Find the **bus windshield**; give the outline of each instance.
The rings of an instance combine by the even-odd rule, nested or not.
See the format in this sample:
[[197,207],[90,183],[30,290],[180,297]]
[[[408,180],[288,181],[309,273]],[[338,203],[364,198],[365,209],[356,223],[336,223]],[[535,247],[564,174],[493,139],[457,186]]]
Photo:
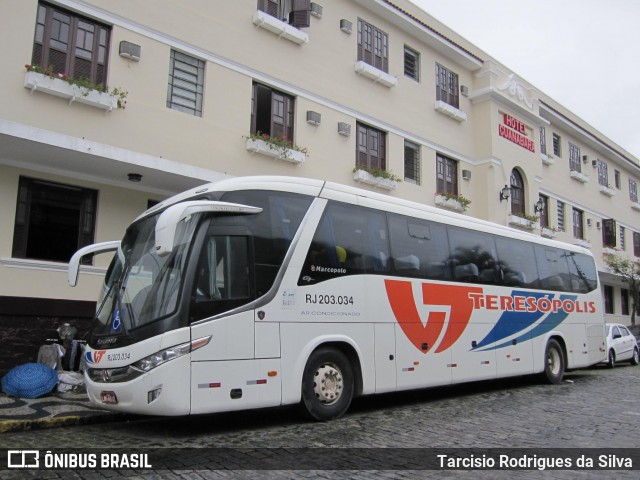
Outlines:
[[158,256],[155,251],[155,228],[159,215],[148,217],[129,228],[106,274],[94,324],[93,334],[99,336],[127,335],[134,330],[173,313],[176,309],[188,254],[188,248],[200,214],[187,217],[178,225],[174,249],[170,255]]

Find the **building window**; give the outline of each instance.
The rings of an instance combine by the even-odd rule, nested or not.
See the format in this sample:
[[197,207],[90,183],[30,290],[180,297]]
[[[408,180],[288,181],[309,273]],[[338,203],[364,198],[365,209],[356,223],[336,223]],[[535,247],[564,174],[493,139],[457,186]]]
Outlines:
[[169,82],[167,96],[167,107],[176,110],[181,111],[196,116],[202,116],[203,91],[205,62],[194,57],[172,50],[170,58],[169,77]]
[[634,256],[639,257],[640,257],[640,233],[636,232],[633,232],[633,240]]
[[388,35],[372,25],[358,18],[358,45],[357,60],[362,61],[378,69],[388,73]]
[[629,290],[627,289],[621,289],[621,314],[627,317],[630,313],[629,302]]
[[404,49],[404,75],[416,81],[419,81],[420,54],[412,48],[405,46]]
[[558,157],[561,157],[561,138],[558,134],[554,133],[553,133],[552,137],[553,147],[553,154]]
[[404,180],[419,185],[420,183],[420,147],[415,143],[405,140],[404,145]]
[[615,188],[619,190],[621,189],[621,174],[619,170],[614,170],[614,176]]
[[632,179],[629,179],[629,192],[630,200],[637,203],[638,201],[637,184],[636,180]]
[[598,184],[607,187],[609,186],[608,175],[608,167],[607,163],[601,160],[597,160],[598,174]]
[[257,9],[266,13],[296,28],[304,28],[310,26],[310,13],[311,11],[310,0],[258,0]]
[[548,207],[549,201],[549,197],[544,195],[540,194],[539,199],[543,204],[542,210],[538,212],[540,225],[543,228],[549,228],[549,211]]
[[573,234],[574,238],[579,239],[584,239],[583,213],[580,209],[573,208]]
[[12,256],[18,258],[26,258],[66,263],[79,248],[93,243],[97,203],[97,191],[23,177],[20,177],[15,222]]
[[565,206],[564,202],[558,201],[557,202],[557,224],[558,230],[563,231],[565,231]]
[[282,92],[270,88],[261,84],[253,83],[252,104],[251,133],[255,135],[260,134],[265,134],[275,138],[281,138],[293,143],[294,109],[294,98]]
[[444,102],[456,108],[459,108],[459,99],[458,74],[454,73],[436,62],[436,100]]
[[615,219],[603,219],[602,224],[603,246],[605,247],[616,248],[616,232],[617,228]]
[[444,156],[440,154],[436,154],[437,178],[436,193],[444,193],[452,195],[458,195],[458,190],[457,174],[458,166],[457,161]]
[[605,314],[613,314],[614,312],[613,286],[605,285],[604,288],[604,298]]
[[513,169],[511,173],[510,179],[511,195],[511,213],[515,215],[525,215],[524,192],[524,182],[522,176],[518,170]]
[[569,142],[569,161],[570,171],[581,172],[580,149],[579,147]]
[[95,85],[105,84],[107,76],[107,67],[109,48],[110,27],[68,11],[57,8],[50,5],[40,3],[38,7],[33,51],[31,63],[45,68],[52,67],[55,74],[66,74],[74,79],[86,78]]
[[619,227],[619,236],[620,248],[623,252],[625,249],[625,227],[621,225]]
[[364,167],[368,169],[379,170],[386,170],[386,158],[385,154],[386,148],[386,137],[385,133],[372,127],[357,122],[357,152],[356,167]]
[[540,126],[540,146],[541,154],[547,155],[546,142],[546,130],[544,126]]

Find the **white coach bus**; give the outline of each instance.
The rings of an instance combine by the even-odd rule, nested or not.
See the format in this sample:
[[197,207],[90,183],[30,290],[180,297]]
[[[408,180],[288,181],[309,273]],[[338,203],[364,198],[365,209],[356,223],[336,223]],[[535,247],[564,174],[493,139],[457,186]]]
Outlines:
[[83,248],[69,262],[69,284],[76,285],[81,258],[88,254],[116,250],[107,272],[88,342],[85,379],[91,402],[112,410],[155,415],[197,414],[301,403],[314,419],[327,420],[342,417],[355,396],[538,373],[553,385],[562,381],[565,370],[590,366],[604,359],[604,321],[596,267],[589,251],[477,219],[367,191],[318,180],[278,177],[247,177],[224,180],[182,193],[148,210],[132,223],[121,242],[108,242]]

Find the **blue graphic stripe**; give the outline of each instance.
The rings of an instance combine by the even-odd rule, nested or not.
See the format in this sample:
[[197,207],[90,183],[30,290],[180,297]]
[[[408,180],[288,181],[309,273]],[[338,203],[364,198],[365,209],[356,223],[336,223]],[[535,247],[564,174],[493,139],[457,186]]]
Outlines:
[[[559,310],[558,312],[551,313],[538,325],[531,331],[524,334],[514,339],[519,343],[536,338],[554,329],[567,318],[569,314],[563,310]],[[513,340],[497,345],[487,350],[503,348],[512,345]],[[558,298],[563,301],[566,300],[574,300],[578,297],[575,295],[562,295]]]
[[[504,311],[498,321],[491,331],[477,344],[474,350],[480,349],[490,344],[501,340],[528,328],[540,319],[545,313],[537,310],[532,312],[528,312]],[[517,296],[524,297],[535,297],[536,301],[544,297],[552,299],[554,295],[547,293],[538,293],[519,291],[514,290],[511,294],[512,299]]]

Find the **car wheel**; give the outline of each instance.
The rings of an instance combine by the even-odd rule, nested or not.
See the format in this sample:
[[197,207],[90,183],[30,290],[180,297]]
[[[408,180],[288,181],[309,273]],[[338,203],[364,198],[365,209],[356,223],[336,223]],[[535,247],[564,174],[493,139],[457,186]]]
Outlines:
[[545,379],[552,384],[560,384],[563,378],[565,367],[565,363],[563,351],[559,343],[552,338],[547,344],[545,352],[545,361],[543,377]]
[[640,354],[638,348],[634,348],[633,355],[630,362],[632,366],[633,365],[638,365],[640,362]]
[[610,350],[608,355],[607,366],[610,368],[614,368],[615,366],[615,354],[613,350]]
[[312,353],[305,367],[302,382],[302,398],[304,406],[309,415],[317,420],[326,421],[341,417],[347,410],[352,400],[354,391],[354,379],[352,367],[348,359],[341,351],[331,348],[320,348]]

